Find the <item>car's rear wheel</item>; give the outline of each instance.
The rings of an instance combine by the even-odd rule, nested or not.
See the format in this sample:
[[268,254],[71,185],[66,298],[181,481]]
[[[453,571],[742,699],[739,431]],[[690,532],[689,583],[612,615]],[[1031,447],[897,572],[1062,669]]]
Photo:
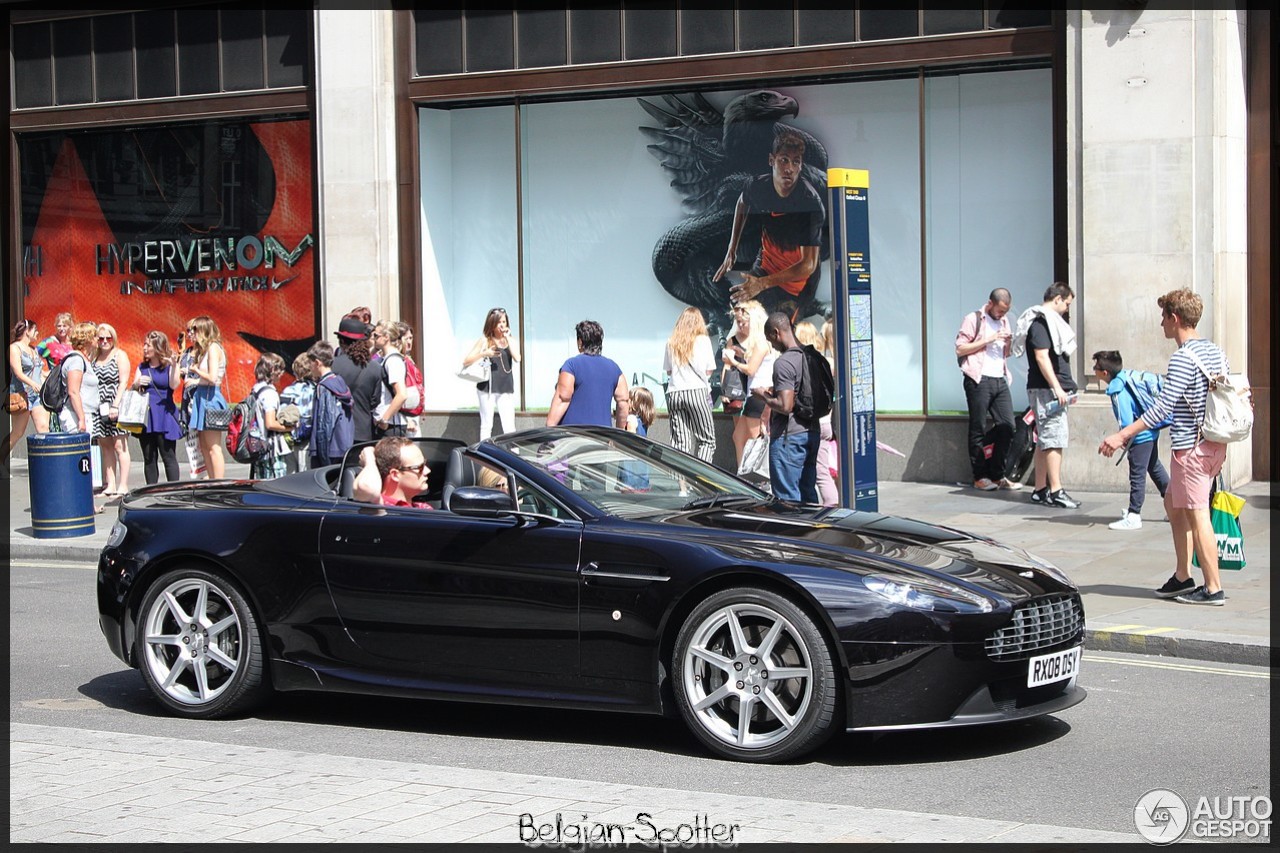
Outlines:
[[173,712],[186,717],[215,718],[243,712],[259,702],[268,691],[259,628],[251,607],[235,586],[216,574],[194,567],[165,572],[150,585],[143,599],[138,623],[137,654],[139,666],[148,688]]
[[839,693],[832,655],[819,627],[803,609],[782,595],[760,588],[734,588],[715,593],[695,607],[683,624],[676,640],[673,663],[674,691],[681,714],[695,736],[717,754],[732,759],[759,762],[782,761],[802,755],[823,743],[836,730]]

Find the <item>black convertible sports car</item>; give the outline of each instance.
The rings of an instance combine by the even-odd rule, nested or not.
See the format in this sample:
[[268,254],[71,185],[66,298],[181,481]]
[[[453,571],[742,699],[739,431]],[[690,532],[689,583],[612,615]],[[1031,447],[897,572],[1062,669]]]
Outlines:
[[469,447],[448,439],[417,440],[431,468],[423,507],[385,507],[351,499],[357,452],[338,465],[267,481],[180,482],[139,488],[124,501],[97,570],[100,623],[112,652],[139,670],[152,693],[173,713],[202,719],[244,713],[274,690],[335,691],[678,715],[714,754],[744,761],[780,761],[811,751],[838,729],[883,731],[969,725],[1023,719],[1068,709],[1086,696],[1077,682],[1084,628],[1082,602],[1072,582],[1053,566],[1018,549],[950,529],[882,515],[780,502],[752,485],[670,447],[613,428],[579,427],[523,430]]

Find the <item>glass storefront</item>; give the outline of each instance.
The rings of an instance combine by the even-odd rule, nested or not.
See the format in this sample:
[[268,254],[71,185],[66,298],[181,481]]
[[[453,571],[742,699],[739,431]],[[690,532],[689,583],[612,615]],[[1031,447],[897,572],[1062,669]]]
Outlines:
[[[929,76],[871,80],[779,87],[769,90],[796,109],[751,112],[752,89],[696,93],[686,91],[573,101],[419,111],[423,233],[424,363],[455,365],[479,335],[488,309],[503,306],[523,338],[523,409],[546,411],[561,362],[575,352],[573,328],[580,319],[597,319],[605,329],[604,352],[621,365],[629,381],[648,387],[662,406],[663,352],[676,317],[687,304],[701,306],[718,339],[729,327],[728,282],[710,281],[725,254],[741,182],[769,171],[768,148],[734,146],[739,130],[781,123],[801,131],[808,144],[804,159],[817,194],[826,202],[825,168],[868,169],[870,176],[870,214],[877,406],[882,413],[925,414],[938,413],[965,411],[965,401],[953,353],[955,332],[965,312],[980,307],[995,286],[1011,289],[1015,312],[1036,303],[1053,279],[1052,88],[1049,68]],[[830,300],[829,239],[825,234],[815,290],[803,292],[788,304],[820,327]],[[427,408],[441,410],[474,408],[474,389],[448,369],[445,381],[427,383]],[[756,250],[746,234],[737,257],[749,263]]]

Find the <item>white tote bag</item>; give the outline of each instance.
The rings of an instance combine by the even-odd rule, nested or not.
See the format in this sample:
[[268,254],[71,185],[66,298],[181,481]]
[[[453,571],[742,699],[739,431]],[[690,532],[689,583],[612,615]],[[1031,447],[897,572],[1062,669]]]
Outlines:
[[744,447],[741,461],[737,472],[739,476],[749,480],[769,480],[769,438],[765,434],[749,439]]

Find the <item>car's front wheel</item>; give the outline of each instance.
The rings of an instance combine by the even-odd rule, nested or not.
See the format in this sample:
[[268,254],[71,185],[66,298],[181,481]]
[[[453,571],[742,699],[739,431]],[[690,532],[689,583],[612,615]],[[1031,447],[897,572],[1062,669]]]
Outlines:
[[836,731],[839,691],[831,653],[817,625],[804,610],[785,597],[766,589],[736,588],[715,593],[695,607],[681,627],[675,646],[673,665],[674,693],[682,716],[694,734],[715,753],[731,759],[759,762],[783,761],[813,750]]
[[237,588],[219,575],[194,567],[165,572],[150,585],[143,599],[138,622],[137,650],[139,667],[150,690],[173,712],[186,717],[215,718],[243,712],[259,702],[268,691],[259,628],[251,607]]

